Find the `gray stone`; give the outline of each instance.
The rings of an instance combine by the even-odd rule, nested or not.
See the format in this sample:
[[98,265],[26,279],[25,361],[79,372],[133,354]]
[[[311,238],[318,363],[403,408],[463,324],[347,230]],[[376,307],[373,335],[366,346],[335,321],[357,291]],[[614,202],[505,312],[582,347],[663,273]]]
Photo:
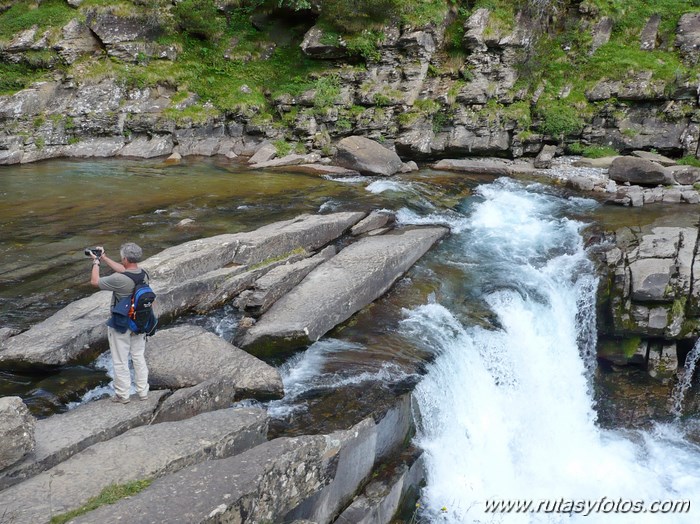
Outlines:
[[351,228],[351,234],[357,236],[368,232],[374,230],[382,228],[388,224],[394,224],[396,217],[392,212],[373,210],[368,216]]
[[389,524],[394,521],[394,517],[400,508],[400,504],[410,491],[417,493],[417,488],[424,480],[424,465],[421,454],[397,465],[390,465],[391,474],[387,478],[372,480],[363,491],[338,518],[337,522],[359,524]]
[[675,167],[671,167],[669,168],[676,183],[683,185],[692,185],[700,181],[700,168],[689,166],[677,166]]
[[287,171],[296,172],[326,176],[351,177],[361,175],[358,171],[338,166],[315,164],[304,164],[300,165],[288,166]]
[[646,151],[633,151],[632,155],[638,158],[651,161],[666,167],[676,166],[678,162],[663,155]]
[[86,54],[95,54],[101,52],[100,43],[87,26],[76,19],[73,19],[62,28],[62,38],[53,46],[58,52],[65,62],[69,64],[74,63],[77,59]]
[[326,43],[324,40],[324,32],[319,26],[312,26],[306,33],[300,46],[304,54],[313,58],[328,59],[335,59],[342,58],[347,56],[347,49],[344,41],[338,39],[333,43]]
[[172,138],[169,134],[164,136],[138,137],[126,145],[117,153],[117,156],[125,157],[146,158],[152,158],[171,154],[174,146]]
[[[53,468],[0,493],[0,503],[4,511],[4,518],[16,524],[46,522],[57,514],[80,507],[108,486],[162,476],[208,460],[227,457],[240,453],[264,442],[267,431],[267,417],[263,411],[251,409],[227,409],[203,414],[182,422],[168,422],[133,429],[109,441],[95,444]],[[120,404],[116,407],[124,409],[128,407]]]
[[148,401],[132,402],[126,405],[116,404],[107,399],[87,403],[65,413],[55,415],[37,421],[35,431],[36,447],[23,461],[11,468],[0,472],[0,491],[29,477],[53,467],[91,445],[111,439],[135,427],[150,423],[156,406],[167,391],[150,391]]
[[534,167],[540,169],[547,169],[551,167],[553,159],[556,153],[557,147],[554,145],[545,145],[540,152],[536,158],[534,162]]
[[20,397],[0,397],[0,471],[18,462],[26,455],[33,451],[35,447],[35,420]]
[[631,253],[632,259],[643,258],[675,258],[678,252],[679,246],[681,242],[681,228],[671,227],[654,227],[651,234],[646,234],[642,236],[637,250]]
[[608,157],[604,157],[595,159],[587,158],[581,158],[574,162],[573,167],[579,167],[604,168],[606,169],[610,167],[615,159],[620,158],[620,156],[612,156]]
[[676,347],[676,343],[668,344],[651,343],[649,348],[648,369],[649,375],[659,380],[663,383],[669,383],[675,376],[678,366]]
[[316,153],[313,153],[305,155],[293,154],[287,155],[281,158],[278,158],[263,162],[261,162],[251,165],[251,168],[256,169],[266,169],[278,167],[284,167],[302,164],[312,164],[319,161],[321,157]]
[[402,168],[403,163],[397,154],[374,141],[360,136],[353,136],[342,139],[337,145],[337,152],[334,158],[334,163],[342,167],[355,170],[365,175],[379,175],[390,176],[398,172]]
[[497,176],[509,176],[511,171],[507,163],[499,161],[489,161],[458,159],[443,159],[436,163],[433,168],[439,170],[458,171],[473,174],[483,174]]
[[158,480],[141,493],[113,504],[104,506],[72,521],[73,524],[114,524],[126,522],[184,524],[199,522],[283,522],[285,514],[331,481],[339,451],[337,443],[324,436],[303,436],[294,438],[280,438],[260,445],[237,456],[203,463]]
[[283,385],[278,370],[230,344],[221,338],[197,326],[179,326],[174,328],[160,331],[150,338],[146,359],[149,369],[149,383],[154,386],[174,389],[193,386],[220,376],[232,377],[237,390],[246,396],[257,398],[281,398],[283,394]]
[[682,200],[688,203],[692,204],[696,204],[700,203],[700,194],[695,190],[686,190],[681,193]]
[[647,51],[650,51],[655,49],[657,45],[658,33],[659,25],[661,21],[661,17],[657,14],[653,14],[647,21],[640,37],[640,49]]
[[667,289],[670,283],[671,274],[674,266],[674,261],[671,259],[664,259],[650,258],[633,261],[629,266],[632,276],[632,288],[631,295],[633,300],[643,301],[661,301],[666,302],[674,300]]
[[682,15],[677,26],[676,38],[674,43],[679,49],[682,57],[686,64],[693,65],[697,64],[700,53],[700,13],[696,12],[690,12]]
[[276,147],[272,144],[268,142],[263,142],[257,149],[253,155],[248,161],[249,164],[257,164],[269,161],[276,157],[277,153]]
[[260,278],[256,280],[252,288],[241,293],[234,303],[239,309],[252,316],[259,316],[267,311],[272,305],[276,301],[289,291],[319,265],[335,255],[336,251],[333,246],[329,246],[315,256],[293,263],[281,265],[271,270]]
[[222,375],[213,378],[191,387],[177,390],[162,403],[153,418],[152,423],[170,422],[188,419],[203,413],[214,411],[231,407],[238,398],[237,379],[232,376]]
[[621,157],[615,159],[612,163],[609,169],[609,174],[610,178],[618,182],[628,182],[632,184],[649,185],[654,186],[660,184],[668,184],[672,179],[670,172],[662,166],[654,162],[644,159],[629,157]]
[[670,189],[664,189],[663,194],[662,201],[666,203],[680,203],[681,199],[681,189],[672,188]]
[[276,302],[268,312],[250,329],[239,337],[241,347],[256,354],[269,353],[283,347],[298,347],[312,343],[336,325],[342,322],[380,296],[434,244],[448,232],[445,228],[433,227],[400,230],[380,237],[366,237],[342,250],[339,254],[313,271],[296,288]]
[[609,41],[613,27],[613,20],[609,17],[605,16],[593,27],[591,48],[589,52],[592,55],[596,50]]

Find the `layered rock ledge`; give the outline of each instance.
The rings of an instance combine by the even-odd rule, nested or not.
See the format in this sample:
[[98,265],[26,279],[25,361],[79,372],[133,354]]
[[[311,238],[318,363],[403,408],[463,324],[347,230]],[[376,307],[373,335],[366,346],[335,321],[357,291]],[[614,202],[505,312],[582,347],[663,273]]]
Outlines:
[[272,306],[254,325],[238,336],[238,345],[254,354],[268,354],[283,348],[295,348],[310,344],[380,296],[436,242],[449,232],[441,227],[398,229],[391,233],[374,237],[366,237],[347,247],[334,257],[314,270],[296,287]]

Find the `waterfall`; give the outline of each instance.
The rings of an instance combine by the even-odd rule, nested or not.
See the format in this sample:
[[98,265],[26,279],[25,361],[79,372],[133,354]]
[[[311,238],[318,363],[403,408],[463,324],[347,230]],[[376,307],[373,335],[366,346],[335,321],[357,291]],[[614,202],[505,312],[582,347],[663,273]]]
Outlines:
[[682,414],[685,396],[692,384],[692,380],[697,364],[700,359],[700,339],[698,339],[692,349],[686,357],[684,368],[682,375],[678,382],[675,386],[671,396],[672,400],[672,413],[679,418]]
[[[494,329],[460,324],[455,313],[456,305],[427,304],[407,312],[401,328],[405,336],[412,337],[436,355],[414,395],[421,414],[416,442],[425,452],[427,483],[421,498],[420,521],[457,523],[486,522],[601,522],[644,522],[652,514],[633,513],[635,503],[666,499],[688,499],[700,493],[700,448],[681,438],[674,427],[659,427],[653,432],[630,434],[601,430],[597,425],[590,384],[595,352],[595,296],[597,281],[592,263],[587,259],[580,233],[583,224],[565,217],[578,203],[542,193],[541,189],[506,180],[478,188],[479,200],[465,211],[469,225],[457,235],[466,278],[478,281],[485,300],[497,318]],[[488,505],[499,501],[529,501],[541,505],[538,511],[488,513]],[[674,514],[672,522],[697,522],[698,513]]]

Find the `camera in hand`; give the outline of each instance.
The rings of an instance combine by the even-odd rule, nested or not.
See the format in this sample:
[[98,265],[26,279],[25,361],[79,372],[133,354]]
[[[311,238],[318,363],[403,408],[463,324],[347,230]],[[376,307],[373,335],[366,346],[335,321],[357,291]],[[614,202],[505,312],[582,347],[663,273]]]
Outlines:
[[95,255],[97,258],[101,257],[103,253],[103,249],[93,248],[86,248],[84,252],[86,256],[91,256],[91,254]]

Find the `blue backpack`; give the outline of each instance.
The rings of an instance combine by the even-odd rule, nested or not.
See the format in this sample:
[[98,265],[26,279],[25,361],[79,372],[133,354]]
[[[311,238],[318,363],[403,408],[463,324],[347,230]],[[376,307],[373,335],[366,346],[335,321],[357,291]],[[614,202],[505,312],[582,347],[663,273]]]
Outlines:
[[153,305],[157,295],[145,281],[147,274],[143,269],[140,274],[135,274],[128,272],[121,273],[134,281],[134,289],[130,298],[130,303],[128,313],[128,329],[134,333],[152,336],[156,331],[158,320],[153,310]]

